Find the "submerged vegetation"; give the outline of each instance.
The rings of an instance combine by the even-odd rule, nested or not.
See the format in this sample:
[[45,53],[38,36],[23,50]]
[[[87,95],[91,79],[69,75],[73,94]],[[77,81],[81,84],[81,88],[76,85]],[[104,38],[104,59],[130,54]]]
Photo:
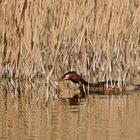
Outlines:
[[80,0],[76,1],[62,0],[58,1],[52,0],[42,0],[40,1],[36,0],[32,1],[22,0],[17,1],[13,0],[9,1],[3,0],[0,3],[0,75],[1,79],[8,79],[17,83],[23,81],[27,81],[31,83],[37,79],[45,78],[47,85],[47,90],[46,97],[51,91],[50,86],[54,87],[55,86],[51,80],[72,69],[74,69],[88,78],[93,82],[105,80],[131,80],[136,76],[140,79],[139,73],[140,69],[140,4],[139,0],[135,0],[131,1],[125,0],[108,1],[104,0]]

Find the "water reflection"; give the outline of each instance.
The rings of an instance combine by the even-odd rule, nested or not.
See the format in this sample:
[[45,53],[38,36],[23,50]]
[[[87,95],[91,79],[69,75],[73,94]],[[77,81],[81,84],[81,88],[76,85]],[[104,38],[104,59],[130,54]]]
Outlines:
[[126,140],[133,140],[131,139],[140,140],[140,98],[139,93],[135,93],[127,95],[91,95],[87,98],[80,99],[76,96],[72,98],[61,98],[53,100],[49,100],[46,106],[44,98],[45,92],[45,88],[40,88],[36,93],[30,94],[23,94],[23,92],[19,93],[23,96],[18,97],[14,97],[11,95],[9,90],[1,90],[0,103],[0,139],[15,140],[67,140],[71,139],[76,140],[119,140],[117,139]]

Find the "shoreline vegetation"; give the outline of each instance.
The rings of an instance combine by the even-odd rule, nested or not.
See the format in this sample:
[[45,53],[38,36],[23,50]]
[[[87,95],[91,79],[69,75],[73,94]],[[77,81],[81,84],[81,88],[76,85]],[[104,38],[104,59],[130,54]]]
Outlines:
[[55,79],[64,73],[73,69],[78,72],[83,74],[88,79],[90,78],[91,82],[94,82],[106,80],[132,80],[136,78],[140,79],[140,11],[140,4],[139,0],[135,0],[131,1],[125,0],[108,1],[104,0],[83,0],[76,1],[62,0],[58,1],[52,0],[42,0],[40,1],[36,0],[32,1],[22,0],[17,1],[13,0],[10,1],[2,0],[0,2],[0,79],[8,79],[11,81],[30,81],[45,77],[47,85],[47,91],[46,95],[48,96],[50,92],[50,86],[54,87],[52,79]]

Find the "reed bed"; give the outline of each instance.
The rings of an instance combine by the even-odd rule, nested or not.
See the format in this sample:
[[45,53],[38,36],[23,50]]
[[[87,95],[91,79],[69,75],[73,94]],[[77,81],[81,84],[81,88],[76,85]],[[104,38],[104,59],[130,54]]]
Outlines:
[[132,80],[135,76],[139,77],[138,73],[140,72],[140,4],[139,0],[127,1],[129,0],[117,0],[115,1],[111,0],[105,1],[107,0],[80,0],[76,1],[62,0],[58,1],[54,0],[36,0],[32,1],[22,0],[17,1],[13,0],[2,0],[0,3],[0,71],[1,79],[8,78],[28,81],[38,78],[45,77],[47,84],[47,97],[50,92],[50,79],[54,79],[66,72],[73,69],[82,74],[92,82],[106,80]]

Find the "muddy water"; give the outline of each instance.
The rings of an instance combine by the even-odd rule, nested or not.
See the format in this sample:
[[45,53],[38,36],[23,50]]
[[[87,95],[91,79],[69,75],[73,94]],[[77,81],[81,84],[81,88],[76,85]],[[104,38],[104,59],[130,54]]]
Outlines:
[[[0,99],[0,139],[3,140],[140,140],[140,93],[135,93],[128,95],[118,95],[114,96],[100,95],[90,95],[88,99],[82,99],[82,100],[70,98],[50,99],[46,105],[44,96],[45,94],[45,89],[37,92],[32,93],[32,97],[30,94],[23,94],[19,97],[12,97],[12,94],[5,92],[1,90]],[[71,94],[71,91],[68,92]]]

